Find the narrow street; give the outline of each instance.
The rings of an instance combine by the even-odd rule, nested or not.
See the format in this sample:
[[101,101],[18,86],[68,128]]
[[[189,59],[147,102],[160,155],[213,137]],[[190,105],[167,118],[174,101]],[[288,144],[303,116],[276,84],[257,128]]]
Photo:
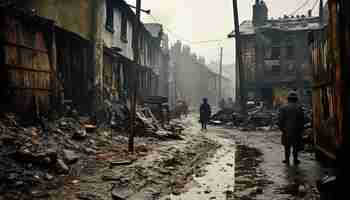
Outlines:
[[122,199],[134,200],[139,199],[184,200],[190,199],[195,200],[213,199],[224,200],[240,199],[249,200],[255,199],[260,200],[306,199],[311,200],[319,198],[315,186],[316,182],[322,170],[313,157],[313,153],[301,152],[301,158],[302,164],[297,167],[293,166],[286,166],[282,163],[283,153],[280,143],[280,133],[276,131],[265,131],[243,132],[236,130],[212,127],[206,132],[201,130],[197,118],[192,116],[184,120],[188,128],[183,132],[184,140],[162,142],[155,146],[153,150],[144,157],[137,160],[132,165],[110,167],[105,163],[98,164],[87,173],[80,176],[78,183],[66,185],[63,190],[58,193],[51,199],[101,199],[110,200],[112,196]]
[[350,49],[350,0],[322,0],[280,1],[276,0],[218,1],[184,0],[169,1],[159,0],[76,0],[72,1],[0,0],[0,200],[337,200],[347,196],[348,169],[347,154],[350,107],[349,61]]
[[321,173],[321,168],[318,163],[314,160],[313,154],[305,151],[301,153],[302,164],[297,167],[293,166],[286,166],[282,163],[283,155],[282,147],[280,144],[280,133],[277,131],[268,131],[240,132],[242,131],[210,127],[208,132],[202,132],[197,128],[198,133],[222,145],[213,156],[209,157],[206,161],[202,161],[203,164],[199,172],[194,174],[192,181],[186,184],[184,191],[179,195],[173,194],[162,199],[186,200],[184,199],[220,199],[224,200],[229,199],[259,199],[263,200],[272,199],[318,199],[318,196],[315,184]]
[[[197,200],[211,199],[226,200],[241,199],[245,200],[255,199],[259,200],[278,199],[318,199],[315,184],[320,172],[320,166],[314,161],[311,153],[303,152],[301,156],[302,164],[298,167],[282,165],[282,149],[279,143],[281,133],[274,131],[265,131],[243,132],[236,129],[228,129],[210,126],[208,131],[201,131],[197,115],[192,115],[181,120],[186,128],[181,135],[182,140],[159,140],[146,137],[136,138],[136,148],[137,154],[133,157],[122,154],[125,150],[116,148],[125,148],[125,137],[117,134],[104,136],[104,132],[98,132],[91,135],[99,146],[97,151],[85,154],[77,149],[84,149],[83,143],[69,141],[75,143],[77,153],[82,155],[77,163],[70,165],[69,175],[55,175],[49,179],[48,175],[42,176],[42,172],[35,169],[26,168],[26,176],[33,174],[38,183],[33,188],[29,188],[29,194],[14,191],[7,191],[0,199],[43,199],[58,200],[62,199],[73,200],[112,200],[116,199],[131,200],[147,199],[176,200]],[[18,171],[13,171],[11,177],[11,183],[15,181],[14,187],[18,187],[19,182],[27,180],[21,178]],[[110,138],[112,142],[107,142]]]

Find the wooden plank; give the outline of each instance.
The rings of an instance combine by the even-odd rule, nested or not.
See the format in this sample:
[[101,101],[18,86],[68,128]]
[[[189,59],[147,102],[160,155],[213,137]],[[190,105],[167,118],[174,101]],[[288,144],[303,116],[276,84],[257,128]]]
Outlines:
[[47,70],[43,70],[31,68],[26,68],[28,67],[18,65],[10,64],[5,64],[3,65],[9,68],[9,70],[20,70],[27,71],[38,72],[51,74],[52,72]]
[[334,154],[330,152],[324,148],[323,148],[320,146],[316,144],[316,146],[315,144],[316,149],[320,150],[320,151],[330,158],[335,160],[336,158],[335,154]]
[[8,89],[19,90],[27,90],[42,91],[48,91],[46,92],[51,93],[51,89],[49,87],[48,89],[44,88],[37,88],[31,87],[33,88],[27,87],[11,87]]
[[325,81],[327,82],[314,83],[312,86],[313,89],[317,89],[327,87],[335,87],[335,82],[333,81]]
[[25,45],[21,44],[19,44],[12,42],[6,41],[2,43],[4,44],[3,45],[7,46],[11,46],[25,49],[30,50],[35,52],[40,53],[48,54],[48,51],[46,50],[35,48]]

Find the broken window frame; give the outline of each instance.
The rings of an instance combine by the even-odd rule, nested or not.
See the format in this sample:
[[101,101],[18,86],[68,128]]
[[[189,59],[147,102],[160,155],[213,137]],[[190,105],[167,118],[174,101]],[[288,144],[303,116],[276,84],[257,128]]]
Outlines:
[[105,26],[106,30],[112,33],[114,33],[115,32],[114,27],[114,13],[112,0],[106,0],[106,19]]
[[270,59],[273,60],[279,60],[281,57],[281,50],[280,46],[272,46],[271,49],[271,55]]

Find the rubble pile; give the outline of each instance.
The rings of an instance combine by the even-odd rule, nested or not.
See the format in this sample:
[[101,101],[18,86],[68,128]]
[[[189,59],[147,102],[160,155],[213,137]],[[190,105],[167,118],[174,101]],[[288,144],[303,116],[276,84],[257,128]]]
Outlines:
[[0,179],[2,180],[0,186],[0,193],[4,192],[24,190],[29,192],[29,189],[39,185],[47,184],[49,181],[53,184],[58,176],[62,174],[69,174],[72,165],[76,164],[85,153],[92,151],[88,149],[89,144],[78,142],[87,138],[87,134],[83,126],[77,121],[71,118],[62,118],[43,127],[42,123],[28,127],[21,126],[16,120],[15,114],[2,114],[0,118]]
[[[173,121],[166,123],[162,124],[155,116],[152,112],[150,108],[146,107],[143,107],[136,110],[136,128],[137,136],[144,137],[142,136],[153,137],[163,140],[174,139],[181,139],[180,133],[185,129],[181,122]],[[113,109],[111,124],[111,127],[116,130],[127,130],[129,125],[129,118],[130,114],[129,110],[125,105],[121,104],[116,104]]]
[[223,125],[231,127],[255,128],[262,127],[271,127],[277,124],[277,113],[273,111],[264,110],[260,109],[255,109],[248,112],[248,116],[244,116],[239,113],[232,110],[221,110],[216,113],[212,118],[210,122],[210,124],[215,125]]
[[185,128],[183,125],[175,121],[173,121],[167,124],[161,125],[160,123],[153,114],[150,109],[146,108],[144,108],[136,113],[137,117],[137,132],[144,135],[152,137],[155,137],[162,140],[173,139],[182,139],[180,135],[181,133]]
[[[130,160],[127,148],[128,142],[128,137],[120,133],[116,133],[113,129],[102,130],[97,128],[92,122],[85,118],[62,117],[54,121],[46,121],[28,126],[23,126],[16,120],[16,116],[10,113],[6,113],[0,115],[0,180],[0,195],[10,195],[9,199],[24,199],[16,195],[30,194],[28,198],[34,198],[35,195],[46,196],[40,192],[38,195],[38,189],[46,194],[49,190],[46,187],[56,188],[63,185],[66,179],[71,179],[75,176],[79,176],[85,165],[90,165],[87,160],[113,161]],[[138,128],[142,126],[146,132],[138,131],[140,137],[135,138],[136,145],[136,156],[145,156],[147,152],[151,149],[153,144],[156,144],[158,139],[180,139],[180,133],[183,129],[182,125],[174,122],[162,127],[156,121],[152,121],[142,115],[138,115]]]
[[[234,127],[241,128],[244,130],[253,130],[258,128],[262,128],[277,129],[278,117],[278,110],[267,110],[260,106],[252,107],[248,110],[247,116],[242,115],[238,112],[231,109],[226,109],[218,111],[217,113],[213,115],[210,121],[210,125],[216,125],[220,126],[222,125],[233,128]],[[306,141],[312,139],[312,128],[311,124],[312,118],[312,110],[304,107],[305,118],[306,122],[305,127],[305,135],[304,137]]]

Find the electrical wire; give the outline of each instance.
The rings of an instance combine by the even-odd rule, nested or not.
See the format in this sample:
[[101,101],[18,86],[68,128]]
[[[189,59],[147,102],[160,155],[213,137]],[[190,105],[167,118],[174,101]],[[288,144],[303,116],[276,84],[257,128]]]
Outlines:
[[291,15],[294,15],[298,12],[308,4],[310,3],[310,0],[306,0],[303,4],[291,13]]
[[151,14],[150,15],[154,22],[162,24],[162,25],[167,32],[171,35],[180,40],[188,44],[195,45],[211,43],[218,43],[223,41],[227,39],[228,38],[218,39],[209,40],[197,41],[191,41],[186,39],[179,34],[172,30],[162,23],[156,17]]
[[313,11],[319,3],[319,0],[315,0],[315,2],[311,10]]

